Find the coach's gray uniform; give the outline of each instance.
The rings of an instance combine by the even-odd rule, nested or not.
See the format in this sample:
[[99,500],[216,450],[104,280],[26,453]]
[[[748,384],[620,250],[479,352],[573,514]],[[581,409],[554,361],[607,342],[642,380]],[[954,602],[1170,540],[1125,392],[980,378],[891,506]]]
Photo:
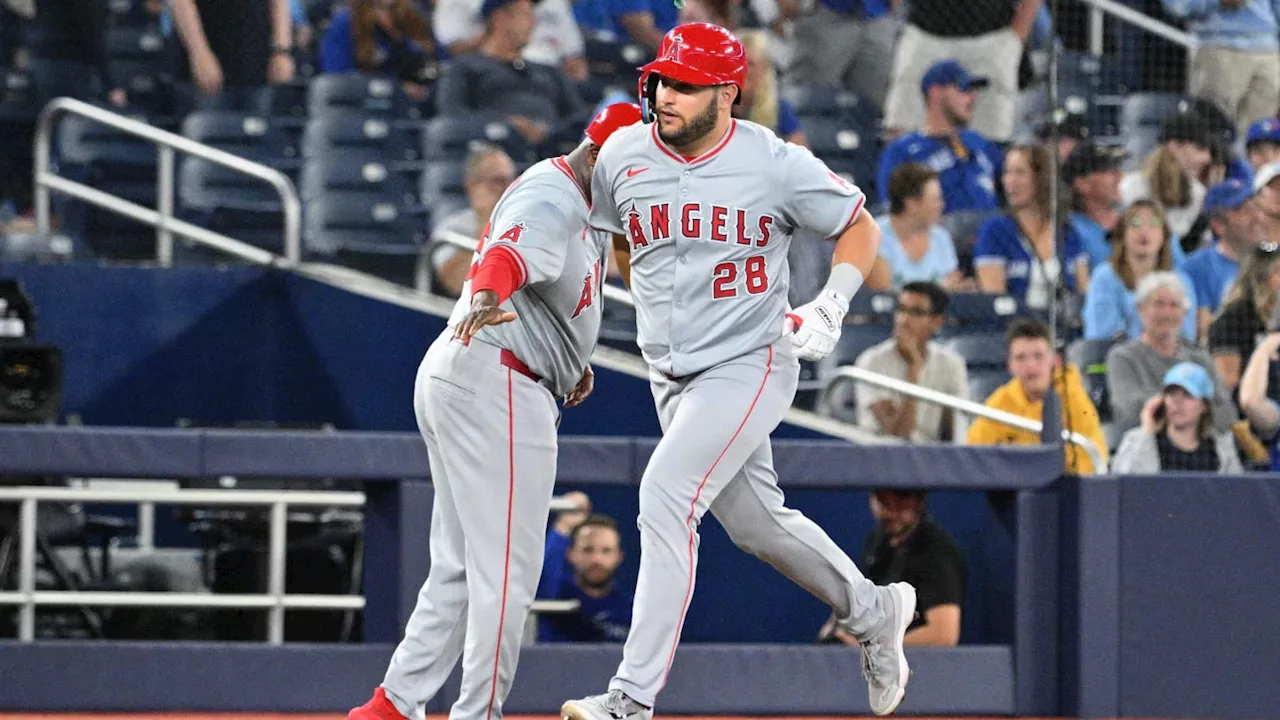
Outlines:
[[424,704],[438,692],[461,656],[464,668],[460,694],[450,718],[497,720],[515,672],[521,637],[539,578],[557,460],[557,400],[579,383],[598,336],[608,234],[587,230],[588,202],[562,157],[532,165],[498,201],[472,269],[489,253],[510,252],[522,270],[522,285],[502,306],[519,314],[515,322],[482,328],[467,344],[453,339],[453,327],[469,312],[472,280],[468,279],[446,329],[432,344],[418,370],[414,404],[418,424],[427,445],[435,494],[430,538],[431,570],[382,685],[397,708],[408,717],[424,718]]
[[884,618],[873,584],[864,578],[850,558],[813,522],[785,506],[773,470],[769,436],[790,406],[797,386],[799,365],[784,329],[788,280],[788,249],[792,234],[801,227],[825,238],[840,234],[860,214],[864,193],[835,175],[806,149],[780,141],[771,131],[750,122],[734,121],[719,144],[698,158],[684,159],[658,139],[656,125],[636,125],[616,132],[602,147],[594,172],[591,226],[627,237],[631,250],[630,289],[637,305],[638,341],[650,368],[651,385],[664,433],[643,475],[640,493],[641,557],[632,626],[620,668],[610,686],[651,707],[669,671],[694,585],[700,518],[709,508],[740,547],[764,560],[832,606],[856,634],[878,629]]

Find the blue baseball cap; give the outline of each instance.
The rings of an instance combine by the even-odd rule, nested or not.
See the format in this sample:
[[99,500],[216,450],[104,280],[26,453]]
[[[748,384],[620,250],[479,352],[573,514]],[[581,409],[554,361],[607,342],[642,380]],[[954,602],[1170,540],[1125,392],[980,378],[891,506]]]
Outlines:
[[1183,361],[1177,364],[1168,370],[1163,379],[1163,388],[1179,387],[1186,391],[1192,397],[1201,400],[1207,400],[1213,397],[1214,391],[1214,382],[1205,368],[1195,363]]
[[1250,185],[1238,179],[1228,179],[1212,187],[1206,194],[1203,206],[1204,213],[1211,216],[1230,210],[1237,209],[1250,199],[1254,194]]
[[1246,137],[1246,147],[1257,142],[1267,142],[1280,143],[1280,118],[1273,117],[1259,120],[1255,122],[1249,127]]
[[989,82],[987,78],[973,77],[960,62],[953,60],[942,60],[931,66],[924,74],[921,81],[921,90],[923,94],[927,94],[932,87],[939,86],[954,86],[963,91],[968,91],[986,87]]

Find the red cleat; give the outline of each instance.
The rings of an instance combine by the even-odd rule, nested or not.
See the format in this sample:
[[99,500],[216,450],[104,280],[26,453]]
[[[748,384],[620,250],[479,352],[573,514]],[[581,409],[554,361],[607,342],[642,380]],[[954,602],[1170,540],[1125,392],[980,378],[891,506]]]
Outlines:
[[401,714],[387,697],[383,688],[378,687],[372,698],[365,704],[350,711],[347,716],[348,720],[408,720]]

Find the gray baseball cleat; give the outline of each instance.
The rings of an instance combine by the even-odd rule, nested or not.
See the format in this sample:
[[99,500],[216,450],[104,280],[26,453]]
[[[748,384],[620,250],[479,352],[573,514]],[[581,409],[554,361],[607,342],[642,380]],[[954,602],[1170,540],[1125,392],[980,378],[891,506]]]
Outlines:
[[904,698],[910,672],[904,652],[904,636],[915,615],[917,596],[913,586],[903,581],[878,588],[883,595],[886,618],[884,626],[878,634],[861,642],[863,673],[868,683],[870,707],[877,716],[890,715]]
[[612,690],[605,694],[565,702],[561,709],[561,717],[566,720],[653,720],[653,710],[637,703],[620,690]]

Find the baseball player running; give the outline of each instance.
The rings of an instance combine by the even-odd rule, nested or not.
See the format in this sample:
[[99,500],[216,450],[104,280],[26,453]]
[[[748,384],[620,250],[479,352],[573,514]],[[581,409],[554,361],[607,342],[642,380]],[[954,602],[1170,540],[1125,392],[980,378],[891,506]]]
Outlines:
[[640,121],[640,107],[624,102],[606,107],[586,128],[586,139],[568,155],[541,161],[523,173],[498,201],[458,302],[443,333],[432,343],[417,372],[414,400],[416,418],[427,447],[435,493],[430,536],[431,569],[382,683],[368,703],[349,712],[348,720],[422,720],[425,703],[437,693],[461,657],[463,670],[460,694],[450,713],[454,720],[499,720],[516,669],[521,637],[540,576],[545,530],[556,476],[558,396],[571,408],[592,393],[593,375],[587,362],[596,344],[602,311],[601,291],[607,266],[608,235],[588,229],[592,172],[599,149],[611,132]]
[[[640,500],[641,555],[631,630],[608,693],[564,703],[561,715],[574,720],[647,720],[669,673],[694,588],[701,517],[710,509],[739,547],[767,562],[833,607],[842,626],[860,641],[872,710],[879,715],[891,713],[903,698],[909,674],[902,638],[915,613],[915,589],[904,582],[878,587],[864,577],[852,561],[816,524],[785,505],[773,468],[769,436],[791,404],[798,382],[798,358],[818,360],[834,349],[848,305],[876,258],[880,236],[859,189],[835,175],[807,149],[782,142],[767,128],[729,116],[747,77],[747,59],[737,38],[719,26],[686,23],[665,35],[655,61],[641,68],[641,103],[649,122],[619,130],[601,150],[593,178],[592,227],[612,232],[620,263],[637,308],[638,342],[650,369],[651,387],[664,433],[641,479]],[[788,313],[788,245],[800,227],[836,240],[829,282],[815,300]]]

